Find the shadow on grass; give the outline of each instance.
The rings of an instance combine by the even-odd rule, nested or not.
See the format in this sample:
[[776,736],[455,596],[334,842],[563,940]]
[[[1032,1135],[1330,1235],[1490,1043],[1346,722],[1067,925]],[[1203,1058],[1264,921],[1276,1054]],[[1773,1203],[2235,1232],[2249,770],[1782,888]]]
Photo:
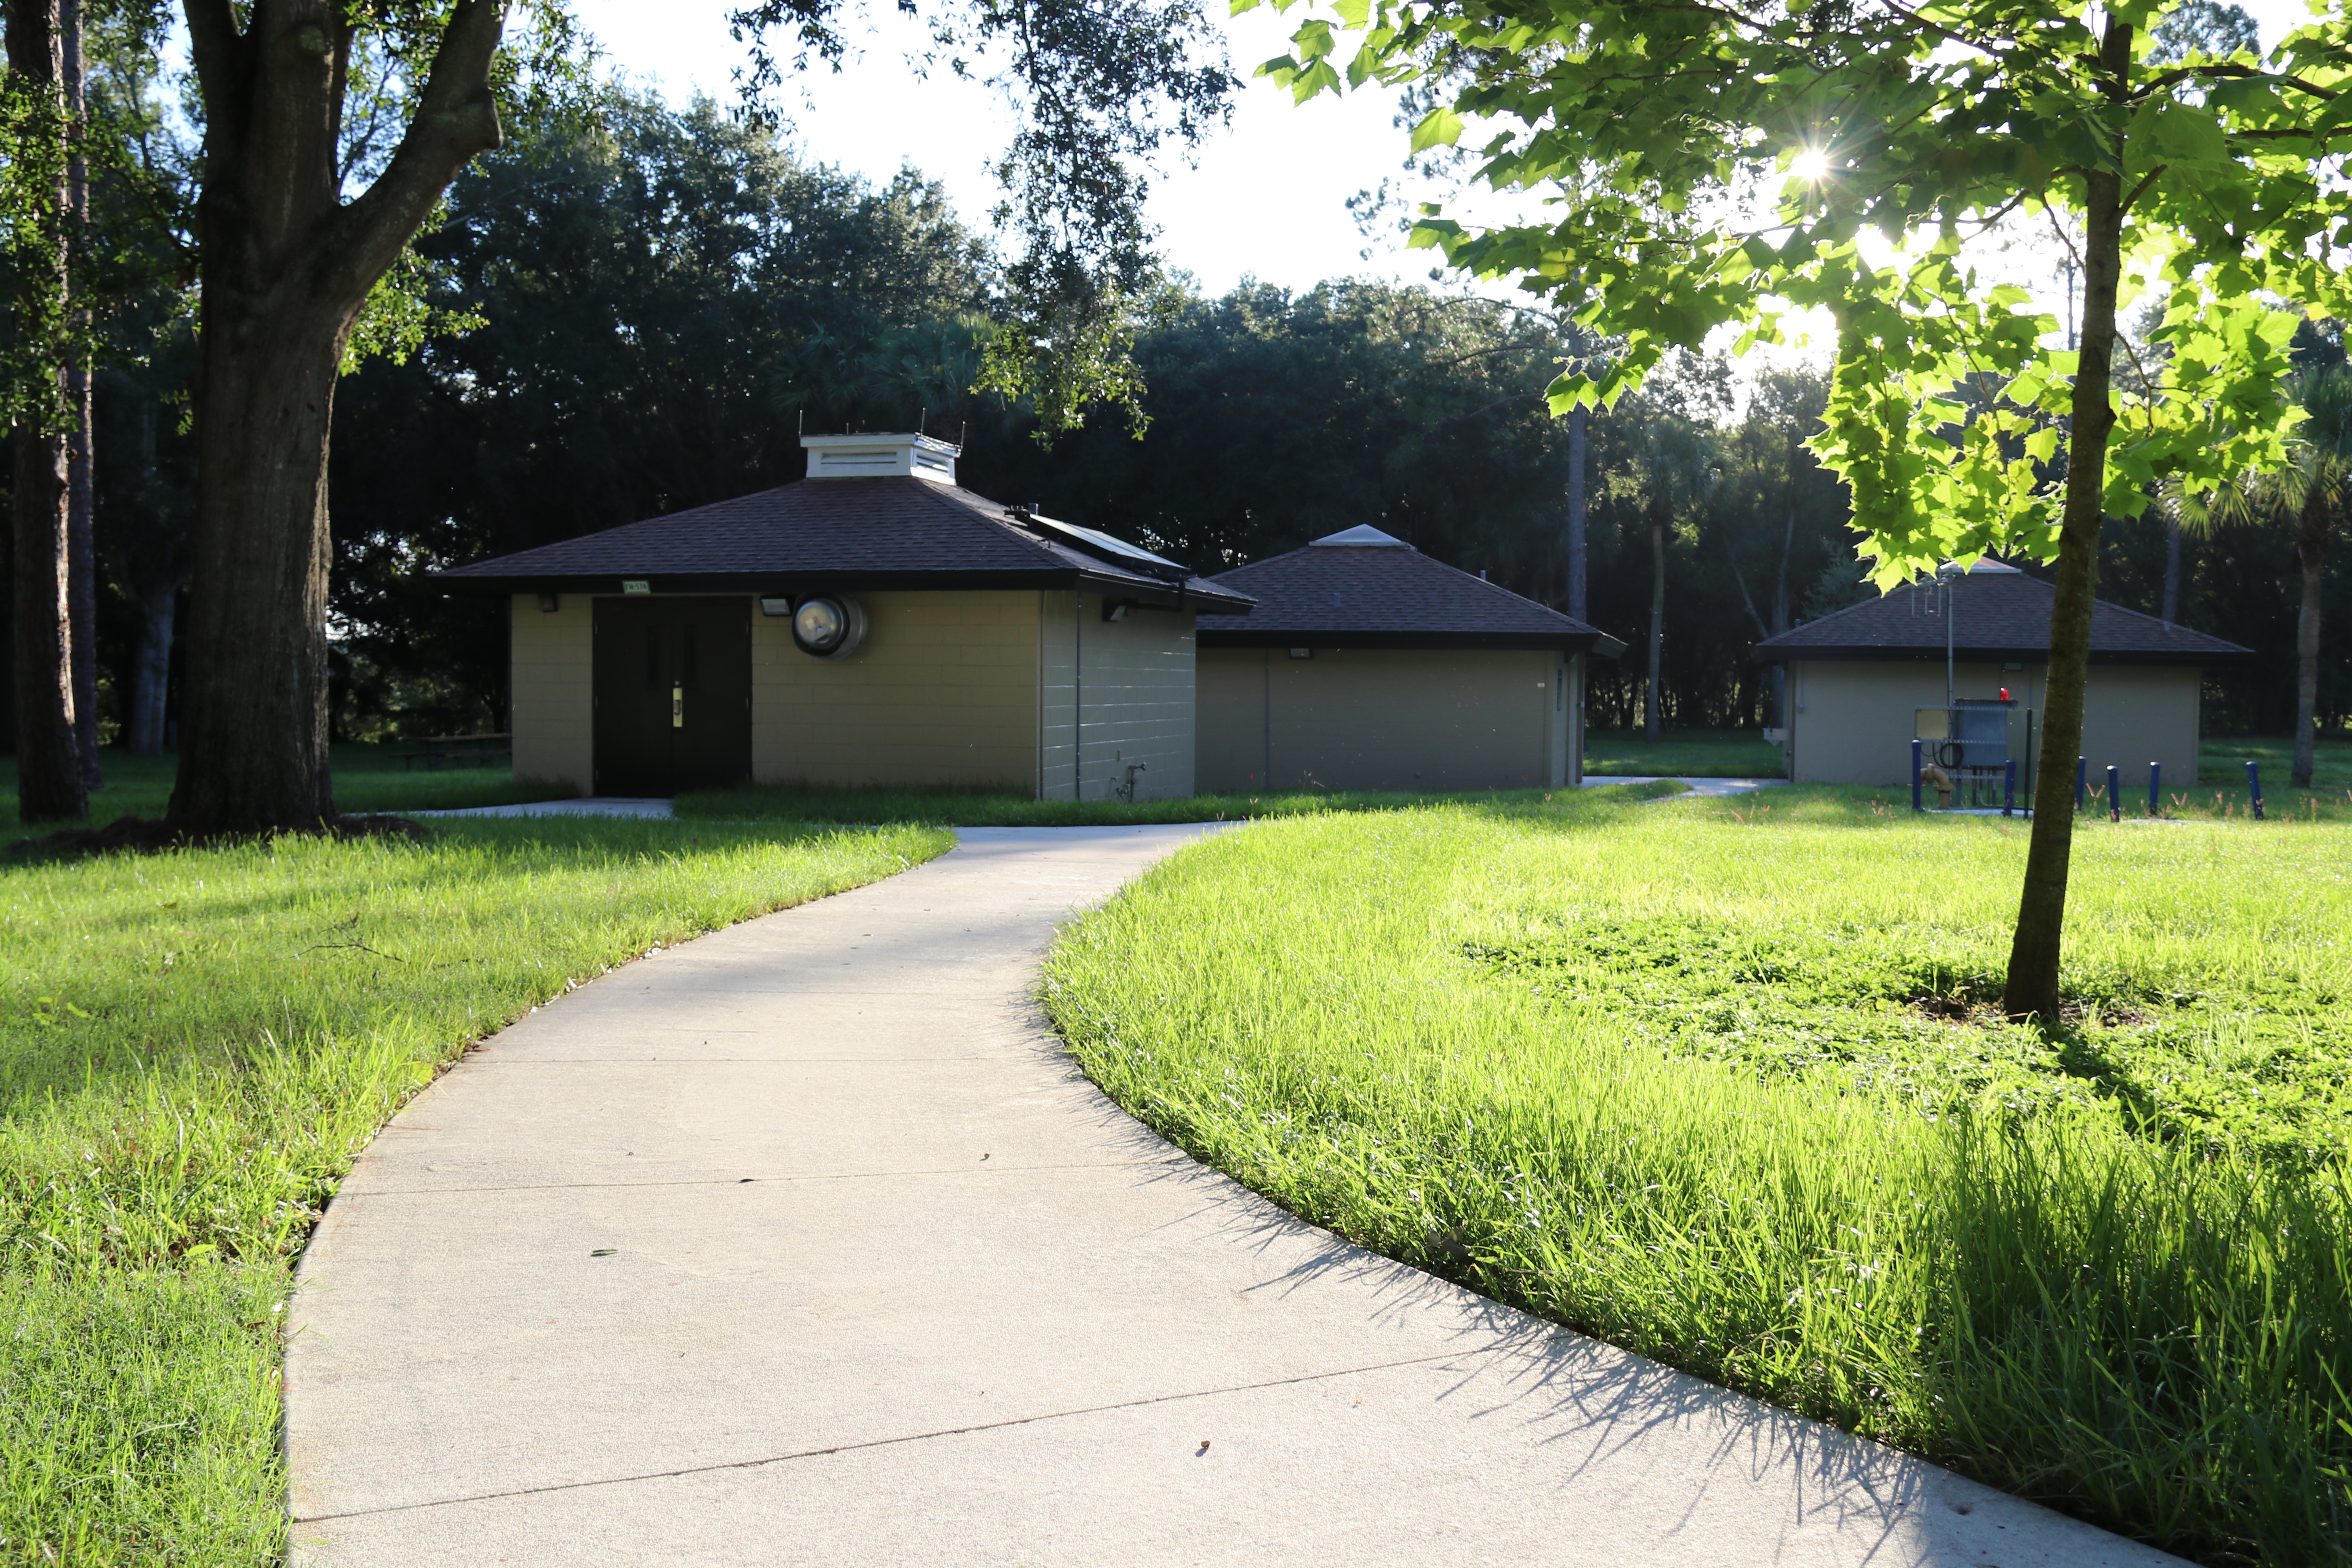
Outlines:
[[1599,779],[1584,789],[1494,791],[1460,794],[1325,791],[1211,794],[1153,801],[1042,801],[1005,790],[956,786],[900,789],[823,787],[802,784],[758,785],[682,794],[675,802],[677,818],[718,821],[771,821],[866,826],[893,822],[959,826],[1121,826],[1255,820],[1329,814],[1394,811],[1444,805],[1520,820],[1573,819],[1593,809],[1683,793],[1685,786],[1670,781],[1617,786]]
[[[463,767],[410,772],[404,764],[398,745],[337,744],[332,750],[333,785],[338,811],[361,816],[438,809],[516,804],[576,796],[580,792],[566,780],[515,779],[505,767]],[[124,816],[159,820],[168,809],[177,766],[175,752],[143,758],[111,747],[100,752],[102,786],[89,795],[89,820],[83,824],[18,825],[14,769],[0,771],[0,838],[40,837],[66,826],[110,826]]]

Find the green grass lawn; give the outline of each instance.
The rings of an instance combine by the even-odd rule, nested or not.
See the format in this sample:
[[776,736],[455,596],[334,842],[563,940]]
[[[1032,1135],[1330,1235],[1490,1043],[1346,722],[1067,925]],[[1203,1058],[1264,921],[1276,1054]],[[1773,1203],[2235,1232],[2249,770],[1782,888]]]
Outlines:
[[2067,989],[2080,1015],[2054,1039],[2002,1024],[1994,1010],[2027,835],[2022,822],[1910,816],[1890,792],[1791,790],[1768,798],[1632,805],[1591,792],[1516,818],[1450,807],[1265,822],[1178,855],[1066,934],[1048,962],[1046,1002],[1083,1065],[1117,1100],[1186,1148],[1318,1224],[1548,1317],[2213,1564],[2352,1561],[2352,1247],[2346,1196],[2352,1115],[2352,819],[2085,824],[2075,839]]
[[[2200,776],[2201,783],[2244,785],[2246,762],[2257,762],[2266,794],[2287,785],[2294,744],[2291,737],[2207,737],[2200,742]],[[2313,788],[2341,792],[2352,784],[2352,736],[2320,736],[2315,744]]]
[[399,1105],[475,1037],[632,956],[767,910],[877,879],[946,849],[948,834],[912,826],[869,830],[557,818],[451,821],[427,844],[289,837],[264,846],[0,865],[0,1561],[265,1565],[285,1549],[276,1334],[296,1252],[354,1154]]
[[[404,748],[397,745],[339,744],[331,752],[337,806],[352,815],[508,804],[566,796],[575,793],[568,786],[512,778],[507,766],[408,770],[397,754]],[[100,756],[101,787],[90,795],[89,823],[100,826],[125,816],[160,817],[167,807],[177,764],[175,754],[142,758],[110,748]],[[0,823],[7,824],[9,838],[54,830],[54,824],[26,831],[16,827],[16,780],[13,759],[0,760]]]
[[1648,742],[1641,730],[1622,731],[1592,728],[1586,734],[1587,775],[1780,778],[1786,775],[1780,747],[1765,742],[1756,731],[1708,730],[1667,731],[1655,744]]

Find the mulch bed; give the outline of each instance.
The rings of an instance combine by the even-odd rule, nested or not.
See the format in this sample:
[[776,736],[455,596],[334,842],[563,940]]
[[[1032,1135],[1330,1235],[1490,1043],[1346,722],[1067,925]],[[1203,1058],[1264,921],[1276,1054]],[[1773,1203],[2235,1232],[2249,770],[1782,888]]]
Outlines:
[[266,842],[282,834],[323,834],[344,840],[387,837],[422,843],[431,837],[431,829],[412,819],[392,815],[338,816],[313,828],[278,828],[231,833],[199,833],[168,820],[125,816],[101,827],[71,828],[17,843],[10,852],[19,858],[120,851],[156,853],[173,849]]

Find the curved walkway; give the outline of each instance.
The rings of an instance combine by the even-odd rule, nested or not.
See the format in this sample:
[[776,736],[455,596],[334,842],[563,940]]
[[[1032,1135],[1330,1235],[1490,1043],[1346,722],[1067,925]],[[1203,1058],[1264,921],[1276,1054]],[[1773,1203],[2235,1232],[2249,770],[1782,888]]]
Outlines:
[[516,1024],[434,1084],[363,1153],[316,1233],[293,1311],[286,1389],[296,1563],[339,1564],[1734,1564],[2144,1565],[2171,1559],[1532,1320],[1303,1225],[1172,1149],[1108,1104],[1048,1037],[1029,997],[1038,954],[1070,908],[1098,899],[1201,828],[967,830],[951,854],[885,882],[743,924],[621,969]]

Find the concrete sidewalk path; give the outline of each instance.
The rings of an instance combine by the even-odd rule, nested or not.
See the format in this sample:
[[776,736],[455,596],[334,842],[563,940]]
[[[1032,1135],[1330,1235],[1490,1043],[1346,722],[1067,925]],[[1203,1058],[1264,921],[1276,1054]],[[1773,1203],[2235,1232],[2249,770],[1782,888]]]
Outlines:
[[2169,1558],[1537,1321],[1305,1226],[1174,1150],[1108,1104],[1045,1034],[1032,998],[1037,961],[1055,925],[1202,828],[967,829],[953,853],[887,881],[755,921],[624,967],[517,1023],[430,1087],[364,1152],[315,1234],[292,1311],[286,1394],[295,1563],[344,1565],[614,1564],[1933,1564],[1961,1568],[2157,1564]]
[[1584,787],[1642,784],[1669,780],[1688,785],[1688,794],[1659,797],[1663,800],[1688,799],[1695,797],[1719,798],[1747,794],[1764,789],[1788,786],[1789,781],[1782,779],[1717,777],[1692,775],[1660,775],[1620,776],[1587,774],[1581,782]]

